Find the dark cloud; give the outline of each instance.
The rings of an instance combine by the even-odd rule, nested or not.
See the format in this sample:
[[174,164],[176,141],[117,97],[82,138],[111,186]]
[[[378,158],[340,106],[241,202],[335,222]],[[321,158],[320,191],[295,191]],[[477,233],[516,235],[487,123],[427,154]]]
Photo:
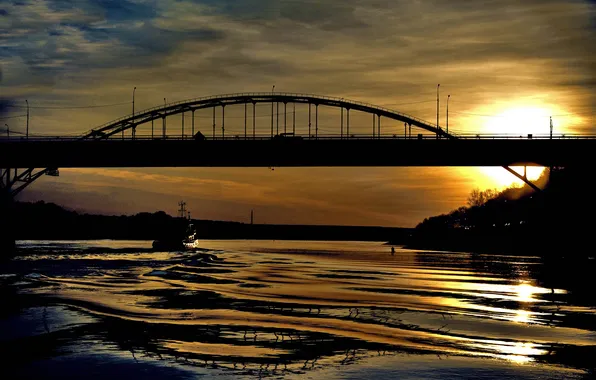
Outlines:
[[[14,104],[14,101],[10,99],[0,97],[0,117],[2,117],[7,115],[11,112],[14,110],[10,107]],[[4,123],[0,123],[0,127],[1,129],[5,129]],[[1,80],[1,76],[0,74],[0,78]]]
[[153,22],[143,22],[141,26],[133,30],[124,30],[117,34],[116,38],[128,46],[134,47],[136,51],[131,54],[135,55],[140,54],[144,56],[149,54],[149,58],[157,56],[162,58],[167,54],[171,52],[178,47],[178,45],[186,41],[191,40],[195,42],[205,42],[210,43],[222,40],[224,36],[223,32],[207,28],[198,28],[185,31],[175,31],[169,30],[155,26]]

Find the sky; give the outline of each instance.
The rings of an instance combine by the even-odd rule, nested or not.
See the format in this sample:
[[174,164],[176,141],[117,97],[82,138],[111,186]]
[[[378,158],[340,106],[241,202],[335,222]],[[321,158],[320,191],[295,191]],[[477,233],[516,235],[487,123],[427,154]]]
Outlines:
[[[549,133],[549,116],[553,118],[554,133],[596,133],[596,2],[574,0],[403,1],[351,0],[243,0],[150,1],[146,0],[31,0],[0,3],[0,122],[16,134],[26,131],[25,98],[30,103],[30,135],[77,135],[131,112],[133,87],[136,112],[168,102],[226,93],[278,91],[336,96],[379,105],[435,123],[437,84],[440,84],[440,125],[445,126],[447,94],[449,96],[449,129],[456,133],[509,133],[517,135]],[[108,214],[126,214],[163,210],[175,216],[179,200],[185,200],[193,218],[248,221],[253,208],[256,223],[376,225],[413,227],[426,217],[446,212],[465,204],[471,189],[501,188],[517,181],[502,168],[444,168],[259,168],[61,169],[59,177],[42,177],[18,196],[21,201],[46,200],[78,211]],[[320,109],[320,131],[335,133],[340,122],[338,109]],[[226,133],[243,133],[243,107],[226,111]],[[351,129],[355,134],[370,132],[370,115],[351,115]],[[270,127],[271,107],[264,105],[257,107],[257,128],[266,131]],[[195,113],[196,127],[210,133],[210,111]],[[383,121],[383,133],[403,134],[403,123]],[[297,132],[304,133],[306,109],[297,105]],[[178,128],[181,119],[168,119],[168,128]],[[137,134],[149,134],[148,125]],[[540,169],[529,173],[537,177]]]

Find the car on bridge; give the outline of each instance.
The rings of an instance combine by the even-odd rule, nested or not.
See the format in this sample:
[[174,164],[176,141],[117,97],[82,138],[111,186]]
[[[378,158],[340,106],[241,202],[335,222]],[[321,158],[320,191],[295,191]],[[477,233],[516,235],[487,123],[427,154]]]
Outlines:
[[92,130],[88,135],[90,137],[96,137],[103,138],[107,136],[103,131],[96,130]]
[[288,133],[282,133],[274,136],[273,139],[276,140],[303,140],[303,137],[301,136],[296,136],[294,133],[290,132]]

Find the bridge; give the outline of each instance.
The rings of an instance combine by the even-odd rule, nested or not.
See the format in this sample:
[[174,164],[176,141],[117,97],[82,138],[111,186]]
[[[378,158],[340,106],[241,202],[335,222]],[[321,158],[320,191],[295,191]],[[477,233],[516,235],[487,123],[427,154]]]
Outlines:
[[[245,167],[348,166],[501,166],[539,191],[525,176],[512,170],[509,166],[518,165],[558,166],[587,165],[594,160],[589,153],[596,147],[596,135],[566,135],[556,134],[540,135],[469,135],[449,133],[448,129],[401,112],[363,102],[319,95],[269,92],[228,94],[185,100],[136,112],[130,114],[87,131],[78,136],[24,136],[7,133],[0,140],[0,212],[7,209],[15,195],[43,175],[59,175],[59,168],[86,167]],[[336,128],[330,132],[319,127],[319,107],[330,107],[340,110]],[[226,107],[243,111],[243,132],[226,134]],[[265,125],[256,123],[256,104],[271,104],[270,120]],[[195,112],[211,108],[212,123],[207,128],[195,126]],[[365,131],[350,125],[350,117],[356,113],[370,117],[370,130]],[[296,104],[308,107],[308,117],[296,123]],[[180,115],[180,125],[168,125],[167,120]],[[161,121],[161,132],[154,124]],[[288,104],[291,108],[288,123]]]

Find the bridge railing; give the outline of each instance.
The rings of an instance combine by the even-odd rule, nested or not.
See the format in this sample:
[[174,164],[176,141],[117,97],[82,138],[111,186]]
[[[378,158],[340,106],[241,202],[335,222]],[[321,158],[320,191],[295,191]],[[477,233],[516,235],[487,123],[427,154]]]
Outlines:
[[[426,134],[407,136],[397,134],[376,136],[360,134],[343,135],[337,134],[326,134],[316,136],[276,137],[272,139],[287,140],[295,140],[299,139],[304,140],[437,140],[436,134]],[[550,134],[526,136],[520,135],[491,135],[466,134],[462,135],[458,135],[458,139],[471,140],[551,140]],[[77,136],[29,136],[29,138],[22,136],[0,136],[0,141],[20,142],[35,141],[86,141]],[[242,134],[234,134],[223,136],[205,136],[205,140],[272,140],[271,134],[247,135],[246,137]],[[142,141],[161,140],[194,140],[193,136],[189,134],[181,135],[166,135],[165,138],[160,135],[141,135],[137,134],[134,140]],[[596,139],[596,135],[574,134],[558,134],[551,136],[553,140],[570,140],[574,139],[587,140],[591,140]],[[132,141],[132,136],[126,136],[126,138],[114,137],[104,140],[87,140],[90,141]],[[450,141],[454,141],[446,138],[440,138],[439,140]]]

